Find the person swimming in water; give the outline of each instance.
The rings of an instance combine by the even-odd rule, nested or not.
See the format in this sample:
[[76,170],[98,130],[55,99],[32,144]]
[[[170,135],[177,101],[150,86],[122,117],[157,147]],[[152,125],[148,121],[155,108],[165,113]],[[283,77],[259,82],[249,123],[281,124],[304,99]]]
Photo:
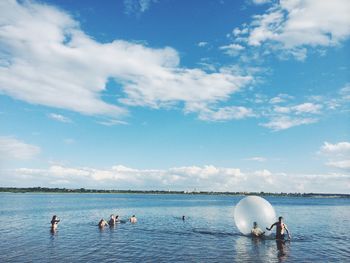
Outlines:
[[108,226],[108,224],[103,218],[99,221],[98,225],[100,229],[101,227],[101,229],[105,227],[106,226]]
[[110,217],[109,222],[108,222],[110,226],[112,226],[116,224],[116,218],[114,214],[113,213]]
[[288,229],[286,224],[283,223],[283,218],[281,215],[279,218],[279,221],[272,224],[270,228],[265,228],[270,231],[275,225],[276,227],[276,239],[283,240],[285,237],[285,232],[287,233],[288,237],[288,239],[291,239],[291,236]]
[[51,230],[54,231],[57,229],[58,224],[60,221],[60,219],[58,219],[57,215],[55,215],[52,217],[51,224]]
[[262,231],[258,226],[257,222],[254,222],[253,225],[253,227],[251,231],[251,235],[254,237],[260,237],[264,235],[266,233]]
[[185,216],[183,214],[182,219],[184,222],[185,220]]
[[132,223],[136,223],[137,221],[137,219],[135,215],[134,215],[128,220]]

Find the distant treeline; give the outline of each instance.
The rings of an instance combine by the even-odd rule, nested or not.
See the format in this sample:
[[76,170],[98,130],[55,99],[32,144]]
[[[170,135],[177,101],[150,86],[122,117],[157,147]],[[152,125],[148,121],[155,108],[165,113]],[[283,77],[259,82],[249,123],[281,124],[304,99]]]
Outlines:
[[254,192],[222,192],[200,191],[180,191],[148,190],[114,190],[92,189],[79,188],[77,189],[57,188],[37,187],[20,188],[12,187],[0,187],[0,192],[25,193],[110,193],[121,194],[125,193],[132,194],[176,194],[199,195],[229,195],[238,196],[247,195],[270,196],[275,196],[298,197],[331,197],[350,198],[350,194],[342,194],[320,193],[286,193]]

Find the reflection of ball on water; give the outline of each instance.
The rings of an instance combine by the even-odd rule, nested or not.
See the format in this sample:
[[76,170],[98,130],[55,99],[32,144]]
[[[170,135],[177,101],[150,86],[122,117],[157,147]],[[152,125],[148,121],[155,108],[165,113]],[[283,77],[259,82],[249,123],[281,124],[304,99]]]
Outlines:
[[270,227],[276,220],[276,214],[274,209],[268,201],[263,198],[256,196],[248,196],[239,201],[235,208],[234,213],[234,217],[235,223],[240,232],[246,235],[250,234],[253,227],[253,223],[257,222],[260,229],[265,232],[266,236],[272,233],[264,229],[267,227]]

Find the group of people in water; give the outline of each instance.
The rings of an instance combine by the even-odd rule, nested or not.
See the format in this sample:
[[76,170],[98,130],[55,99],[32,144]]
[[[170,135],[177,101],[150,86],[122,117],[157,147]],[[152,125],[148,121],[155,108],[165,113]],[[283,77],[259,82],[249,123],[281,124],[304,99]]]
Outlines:
[[[99,222],[98,224],[99,228],[104,228],[106,226],[113,226],[117,224],[122,222],[119,218],[119,216],[117,215],[112,214],[108,222],[102,218]],[[135,215],[134,215],[128,219],[132,223],[137,223],[137,219]]]
[[[123,221],[119,219],[119,215],[116,215],[112,214],[108,222],[104,219],[103,218],[99,221],[98,226],[101,229],[107,226],[113,226],[117,224],[126,221]],[[58,222],[59,224],[60,220],[57,216],[58,215],[54,215],[52,218],[51,223],[51,231],[54,232],[57,230]],[[133,215],[133,216],[129,218],[129,222],[135,224],[133,223],[137,223],[137,219],[135,215]]]
[[[288,239],[291,239],[291,236],[288,229],[286,224],[283,222],[283,218],[281,215],[278,219],[278,221],[274,223],[269,227],[271,228],[266,227],[266,230],[271,231],[272,227],[276,227],[276,240],[284,240],[286,234],[288,235]],[[253,227],[251,231],[251,235],[254,237],[262,237],[265,235],[265,231],[262,231],[259,227],[257,222],[253,222]]]
[[[266,227],[266,230],[271,231],[272,227],[276,227],[276,240],[284,240],[286,234],[288,235],[288,239],[292,239],[286,224],[283,222],[283,218],[284,217],[280,216],[277,222],[273,223],[270,227],[271,228]],[[98,226],[101,229],[107,226],[113,226],[117,224],[122,222],[119,217],[119,215],[116,215],[112,214],[108,222],[104,219],[103,218],[99,221]],[[251,231],[251,235],[254,237],[262,237],[265,235],[265,231],[262,231],[259,227],[257,222],[253,222],[253,227]],[[54,232],[57,230],[58,222],[59,224],[60,220],[57,216],[58,215],[54,215],[52,218],[51,223],[51,231]],[[135,224],[133,223],[137,223],[137,219],[135,215],[134,215],[129,218],[129,222]],[[184,221],[185,220],[185,216],[183,215],[181,219]]]

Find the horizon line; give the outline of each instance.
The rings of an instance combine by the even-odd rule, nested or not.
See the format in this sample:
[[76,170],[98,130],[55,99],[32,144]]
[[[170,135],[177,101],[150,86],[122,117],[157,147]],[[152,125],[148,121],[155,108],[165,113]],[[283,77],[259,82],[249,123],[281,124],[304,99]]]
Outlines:
[[96,189],[80,187],[80,188],[51,187],[44,187],[37,186],[33,187],[0,187],[0,192],[12,192],[13,190],[18,191],[48,192],[58,192],[91,193],[151,193],[174,194],[217,194],[240,195],[263,195],[296,196],[343,196],[350,197],[350,194],[344,193],[331,193],[309,192],[276,192],[254,191],[213,191],[195,190],[191,191],[185,190],[158,190],[122,189]]

